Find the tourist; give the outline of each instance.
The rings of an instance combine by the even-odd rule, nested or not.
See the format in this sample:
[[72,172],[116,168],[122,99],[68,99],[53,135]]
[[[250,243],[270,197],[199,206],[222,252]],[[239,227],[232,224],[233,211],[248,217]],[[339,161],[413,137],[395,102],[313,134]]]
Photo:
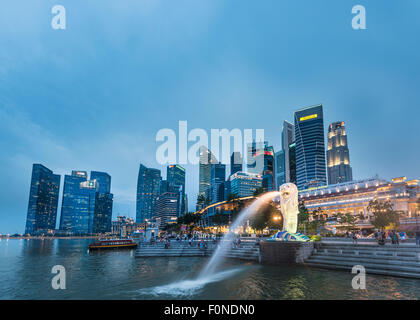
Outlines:
[[352,232],[353,244],[356,244],[357,246],[358,241],[358,237],[356,232]]

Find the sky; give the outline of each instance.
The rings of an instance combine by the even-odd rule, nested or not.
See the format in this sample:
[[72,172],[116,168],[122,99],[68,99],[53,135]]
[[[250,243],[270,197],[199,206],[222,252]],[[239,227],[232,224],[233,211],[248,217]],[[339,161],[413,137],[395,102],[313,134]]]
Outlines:
[[[419,127],[420,109],[419,0],[373,0],[261,0],[185,0],[169,1],[157,0],[91,1],[73,0],[49,1],[15,0],[2,3],[0,15],[0,233],[24,232],[33,163],[41,163],[63,177],[72,170],[105,171],[111,175],[114,198],[113,215],[135,216],[136,187],[139,163],[158,168],[166,178],[166,168],[156,162],[155,154],[160,142],[156,142],[156,133],[164,127],[178,131],[178,121],[188,121],[188,129],[265,129],[265,139],[278,151],[281,147],[282,120],[293,121],[293,112],[298,109],[320,103],[324,106],[325,131],[332,121],[345,121],[354,179],[363,179],[378,175],[386,179],[401,176],[420,178],[420,150]],[[198,165],[185,165],[187,173],[186,189],[190,210],[194,209],[198,188]],[[366,6],[367,30],[352,30],[352,7],[358,4]],[[51,8],[58,3],[66,8],[66,30],[53,30]]]

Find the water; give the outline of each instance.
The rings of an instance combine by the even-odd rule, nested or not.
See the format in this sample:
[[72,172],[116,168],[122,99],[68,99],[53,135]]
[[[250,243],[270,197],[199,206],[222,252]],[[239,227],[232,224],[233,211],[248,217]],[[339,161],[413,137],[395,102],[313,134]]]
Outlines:
[[[90,240],[0,240],[0,299],[417,299],[420,295],[420,281],[415,280],[371,275],[367,275],[367,290],[353,290],[351,286],[352,274],[346,272],[319,270],[302,267],[288,267],[268,266],[231,260],[221,262],[220,271],[214,273],[210,280],[200,282],[196,277],[209,259],[200,257],[192,258],[135,258],[131,251],[110,251],[87,253],[87,246]],[[65,265],[67,277],[67,290],[54,290],[51,286],[51,268],[57,264]]]
[[[199,276],[199,278],[203,279],[207,277],[211,278],[213,273],[220,267],[220,265],[224,258],[223,257],[224,253],[228,250],[235,236],[235,234],[228,232],[222,239],[219,246],[215,251],[209,261],[203,269]],[[230,227],[231,230],[234,230],[244,224],[247,219],[248,219],[259,210],[260,207],[268,201],[280,195],[280,192],[274,191],[272,192],[266,193],[257,199],[248,207],[242,210],[237,218]]]

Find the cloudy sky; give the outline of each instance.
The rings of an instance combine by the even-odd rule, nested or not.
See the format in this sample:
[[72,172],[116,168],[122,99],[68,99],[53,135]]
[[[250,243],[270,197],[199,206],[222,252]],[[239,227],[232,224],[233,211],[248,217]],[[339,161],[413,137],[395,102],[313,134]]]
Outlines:
[[[420,178],[420,143],[418,126],[420,113],[419,1],[335,0],[306,1],[248,0],[126,0],[122,1],[76,0],[49,1],[13,0],[1,4],[0,17],[0,233],[24,232],[32,163],[41,163],[62,176],[74,169],[106,171],[112,176],[112,190],[114,194],[114,213],[135,216],[135,197],[139,163],[163,169],[156,161],[156,133],[163,128],[177,129],[179,120],[187,120],[189,128],[265,129],[265,138],[279,150],[283,119],[293,121],[293,110],[319,103],[324,105],[325,125],[338,120],[346,121],[351,161],[355,179],[368,178],[377,174],[387,179],[404,175],[410,178]],[[198,166],[187,165],[187,192],[192,210],[198,190]],[[351,8],[357,4],[365,5],[367,12],[367,30],[353,31]],[[66,30],[53,30],[51,9],[56,3],[66,7]]]

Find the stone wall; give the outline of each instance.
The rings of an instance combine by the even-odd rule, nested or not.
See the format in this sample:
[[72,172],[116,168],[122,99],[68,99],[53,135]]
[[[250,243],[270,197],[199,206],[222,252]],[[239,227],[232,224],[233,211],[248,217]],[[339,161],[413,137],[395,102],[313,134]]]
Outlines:
[[314,242],[269,242],[265,241],[261,243],[261,248],[260,252],[261,258],[261,263],[264,264],[278,265],[283,264],[296,264],[303,263],[312,253],[314,249]]

